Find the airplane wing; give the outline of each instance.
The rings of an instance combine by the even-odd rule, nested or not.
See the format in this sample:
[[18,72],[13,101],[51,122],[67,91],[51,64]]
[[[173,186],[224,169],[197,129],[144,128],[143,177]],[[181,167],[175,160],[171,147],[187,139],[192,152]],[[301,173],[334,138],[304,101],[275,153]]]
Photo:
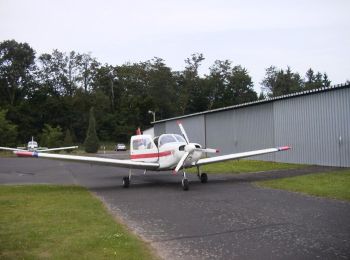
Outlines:
[[239,153],[225,155],[201,159],[194,163],[193,162],[193,166],[198,166],[213,163],[225,161],[229,160],[233,160],[243,158],[259,155],[271,153],[288,150],[292,148],[288,146],[283,146],[285,147],[271,148],[265,149],[252,151]]
[[92,164],[96,164],[108,166],[112,166],[128,168],[137,169],[157,170],[159,168],[159,164],[157,163],[137,162],[129,160],[125,160],[105,158],[98,157],[80,156],[70,155],[54,154],[38,152],[18,151],[13,152],[20,157],[29,157],[44,158],[61,160],[70,161],[80,162]]
[[63,150],[76,149],[79,147],[77,146],[72,146],[68,147],[64,147],[54,148],[49,148],[37,149],[38,152],[42,152],[55,151]]
[[23,151],[23,152],[28,150],[17,148],[4,147],[0,147],[0,150],[15,151]]

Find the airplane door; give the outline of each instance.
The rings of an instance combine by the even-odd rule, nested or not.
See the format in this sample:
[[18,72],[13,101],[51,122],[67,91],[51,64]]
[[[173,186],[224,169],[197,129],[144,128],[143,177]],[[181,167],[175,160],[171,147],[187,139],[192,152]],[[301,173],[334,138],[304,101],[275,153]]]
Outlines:
[[137,135],[131,137],[130,148],[130,156],[131,160],[135,161],[152,162],[158,162],[159,155],[158,153],[158,149],[154,143],[150,135]]

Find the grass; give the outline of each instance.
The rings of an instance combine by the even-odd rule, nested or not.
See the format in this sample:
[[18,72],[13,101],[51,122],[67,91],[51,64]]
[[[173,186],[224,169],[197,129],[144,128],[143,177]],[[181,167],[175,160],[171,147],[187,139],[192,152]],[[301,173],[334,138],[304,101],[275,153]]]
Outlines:
[[148,246],[135,236],[129,233],[122,225],[118,224],[106,210],[101,202],[90,194],[86,189],[75,186],[32,185],[34,186],[0,186],[0,259],[38,259],[42,258],[65,259],[155,259]]
[[348,170],[337,171],[325,173],[321,173],[299,176],[267,181],[259,182],[257,184],[258,186],[271,188],[276,189],[281,189],[290,191],[303,193],[311,195],[342,200],[350,201],[350,169],[346,169]]
[[11,151],[1,151],[0,149],[0,157],[6,158],[11,157],[16,157],[16,155]]
[[[217,163],[202,166],[200,171],[213,174],[214,173],[245,173],[276,170],[281,170],[294,169],[306,167],[307,166],[299,164],[281,163],[264,161],[248,160],[236,160],[232,161],[228,161]],[[197,172],[196,168],[192,168],[187,171],[194,173]]]

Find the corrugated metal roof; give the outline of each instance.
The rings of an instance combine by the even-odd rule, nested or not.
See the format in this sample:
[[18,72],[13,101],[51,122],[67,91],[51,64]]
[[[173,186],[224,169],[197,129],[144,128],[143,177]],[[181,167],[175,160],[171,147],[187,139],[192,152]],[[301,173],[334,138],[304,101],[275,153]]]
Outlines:
[[153,124],[169,121],[174,120],[190,117],[204,114],[213,113],[228,110],[240,108],[255,105],[286,99],[307,95],[320,93],[339,89],[348,88],[350,87],[350,83],[346,83],[348,84],[341,84],[335,85],[328,87],[322,87],[322,88],[303,91],[280,96],[269,98],[263,100],[259,100],[231,106],[200,112],[195,113],[166,119],[150,122]]

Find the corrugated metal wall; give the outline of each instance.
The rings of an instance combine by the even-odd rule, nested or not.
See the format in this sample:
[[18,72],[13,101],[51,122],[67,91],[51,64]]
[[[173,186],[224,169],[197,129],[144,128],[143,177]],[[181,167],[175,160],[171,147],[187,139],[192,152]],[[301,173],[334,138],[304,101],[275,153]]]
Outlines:
[[160,122],[162,123],[158,123],[154,124],[154,135],[157,136],[161,135],[162,134],[166,133],[166,125],[165,127],[166,123],[164,122]]
[[[224,111],[208,113],[182,118],[181,120],[192,143],[196,142],[208,147],[217,148],[224,154],[288,145],[293,146],[291,151],[255,157],[251,159],[267,160],[285,162],[350,167],[350,88],[343,88],[309,95],[302,95],[297,97],[278,100]],[[155,124],[155,131],[156,135],[173,132],[180,133],[175,119]]]
[[[185,128],[187,134],[190,141],[191,142],[198,143],[204,145],[205,143],[205,130],[204,115],[200,115],[198,116],[181,119],[181,122]],[[181,132],[177,124],[177,120],[173,120],[171,121],[167,121],[166,124],[166,133],[176,133],[181,134]]]
[[274,102],[275,139],[277,144],[284,142],[293,148],[292,152],[276,154],[276,161],[335,166],[350,166],[350,144],[349,140],[350,134],[350,89],[346,88],[332,91],[278,101]]

